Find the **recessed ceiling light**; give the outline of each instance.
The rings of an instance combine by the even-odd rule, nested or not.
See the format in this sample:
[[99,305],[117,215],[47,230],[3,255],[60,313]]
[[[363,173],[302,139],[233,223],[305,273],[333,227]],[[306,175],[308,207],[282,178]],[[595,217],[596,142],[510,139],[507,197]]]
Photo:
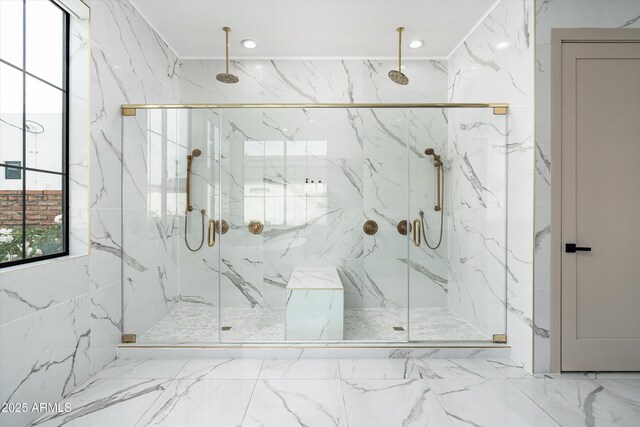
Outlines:
[[509,42],[503,41],[505,42],[500,42],[495,45],[496,49],[502,50],[507,48],[511,45]]
[[422,40],[414,40],[409,43],[409,48],[416,49],[422,47],[424,43]]
[[251,39],[246,39],[241,42],[242,46],[248,49],[252,49],[256,48],[257,45],[255,41]]

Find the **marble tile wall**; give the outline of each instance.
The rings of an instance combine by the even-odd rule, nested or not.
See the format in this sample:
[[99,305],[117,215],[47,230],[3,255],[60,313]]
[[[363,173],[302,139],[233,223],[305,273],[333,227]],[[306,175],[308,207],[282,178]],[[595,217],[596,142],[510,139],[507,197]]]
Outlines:
[[[122,140],[122,120],[119,104],[130,102],[174,102],[178,100],[179,85],[174,70],[178,60],[167,46],[126,0],[90,0],[91,16],[91,39],[81,27],[71,32],[72,64],[76,65],[75,72],[81,74],[84,67],[91,80],[90,107],[90,123],[91,139],[84,154],[74,149],[71,172],[79,176],[89,171],[90,190],[89,195],[90,217],[81,214],[83,202],[71,207],[87,233],[90,226],[91,255],[54,260],[4,271],[0,275],[0,402],[55,402],[115,358],[116,345],[120,342],[123,318],[121,310],[121,282],[122,236],[121,222],[122,192],[121,170],[127,180],[141,172],[147,165],[126,162],[122,168],[123,144],[128,147],[136,141]],[[124,252],[125,265],[145,269],[155,274],[153,286],[158,287],[158,262]],[[3,426],[23,426],[38,414],[9,414],[1,413],[0,422]],[[87,189],[80,179],[71,186],[72,198],[79,202],[87,195]],[[88,241],[80,232],[72,237],[72,251]],[[78,97],[76,107],[84,101]]]
[[[396,224],[410,215],[416,217],[419,207],[427,211],[430,221],[438,221],[427,209],[435,204],[435,173],[423,151],[430,146],[443,153],[447,136],[446,114],[440,110],[221,110],[219,118],[209,121],[219,125],[222,156],[223,217],[231,224],[229,233],[222,237],[222,306],[227,307],[284,307],[286,282],[294,267],[338,267],[345,286],[346,307],[407,307],[407,280],[411,274],[411,301],[418,307],[441,307],[446,305],[446,241],[438,254],[426,249],[408,251],[407,240],[396,232]],[[442,102],[446,100],[447,69],[444,61],[409,61],[405,72],[414,78],[407,88],[400,87],[389,81],[386,72],[394,66],[392,61],[232,61],[232,71],[240,76],[240,84],[230,86],[215,81],[215,75],[224,62],[215,60],[184,60],[180,65],[181,100],[186,103],[209,102]],[[209,296],[196,292],[197,299],[206,304],[215,304],[211,283],[215,251],[205,247],[191,260],[201,267],[183,268],[185,260],[181,259],[181,283],[193,283]],[[246,223],[253,218],[264,220],[267,225],[261,237],[247,233]],[[365,236],[361,226],[366,219],[375,219],[381,228],[375,237]],[[306,177],[324,182],[321,195],[308,190],[304,184]],[[282,203],[284,196],[288,207],[286,221],[274,216],[275,203]],[[249,191],[270,192],[277,197],[250,198]],[[289,158],[284,157],[285,144],[288,153],[299,153]],[[208,175],[216,175],[217,171],[209,170]]]
[[550,346],[549,337],[550,315],[550,247],[551,218],[550,185],[551,181],[550,110],[550,61],[551,51],[550,40],[552,28],[576,28],[580,27],[599,28],[640,28],[640,2],[631,0],[593,0],[588,2],[588,7],[584,7],[584,2],[573,0],[547,0],[536,2],[536,69],[535,76],[536,86],[535,101],[536,105],[535,180],[535,315],[534,368],[536,372],[547,372],[550,368]]
[[180,101],[187,103],[256,103],[265,102],[316,103],[345,102],[438,102],[446,100],[446,86],[447,70],[446,61],[436,60],[407,60],[403,62],[405,72],[411,79],[409,86],[399,86],[389,80],[387,72],[397,66],[394,61],[372,60],[255,60],[231,61],[229,70],[240,77],[240,83],[233,85],[220,84],[214,77],[224,69],[224,60],[180,60]]
[[[491,314],[475,311],[475,304],[482,304],[486,307],[507,307],[507,332],[513,358],[524,364],[527,369],[532,368],[533,300],[533,183],[534,151],[533,130],[534,0],[506,0],[501,2],[449,58],[449,101],[454,102],[506,102],[510,103],[507,133],[499,127],[492,128],[491,122],[462,117],[458,119],[455,111],[449,127],[450,139],[458,141],[450,148],[463,150],[468,153],[467,160],[463,155],[461,185],[468,187],[453,195],[454,216],[459,211],[459,218],[453,220],[450,239],[454,241],[450,269],[471,275],[475,279],[450,282],[449,305],[460,315],[467,319],[477,319],[478,325],[501,325],[504,308]],[[502,205],[507,200],[507,226],[506,235],[498,223],[490,224],[494,215],[489,213],[475,217],[471,224],[463,224],[469,213],[482,206],[481,211]],[[484,276],[465,264],[470,257],[475,256],[474,248],[480,249],[485,258],[485,266],[494,265],[489,271],[506,271],[506,301],[504,287],[505,279],[497,276]],[[467,139],[477,137],[477,130],[487,127],[487,134],[499,139],[505,135],[508,141],[487,146],[484,153],[476,146],[471,152]],[[485,172],[491,168],[502,171],[506,162],[508,188],[498,179],[496,188],[492,188],[482,180],[492,177]],[[486,234],[474,227],[479,226],[487,226]],[[475,198],[468,197],[469,206],[463,206],[467,194]],[[497,217],[504,214],[503,208],[499,208]]]
[[[124,131],[120,105],[133,102],[154,103],[176,102],[179,98],[179,85],[176,73],[177,57],[127,0],[97,0],[90,3],[92,11],[92,105],[91,109],[92,157],[92,198],[91,202],[92,270],[101,274],[92,275],[92,283],[99,295],[111,304],[105,304],[98,298],[93,302],[96,307],[104,307],[101,313],[91,317],[103,319],[109,333],[99,353],[104,360],[115,357],[114,347],[120,340],[118,328],[122,326],[127,331],[126,319],[134,324],[151,310],[147,316],[161,318],[163,314],[153,311],[165,309],[164,301],[171,298],[171,287],[177,287],[177,279],[171,269],[172,246],[169,241],[172,231],[170,218],[160,223],[156,206],[151,203],[152,192],[149,187],[141,186],[141,180],[152,166],[151,162],[159,163],[156,140],[150,140],[153,153],[143,151],[144,141],[139,140],[142,132]],[[115,303],[122,298],[127,303],[125,310],[135,305],[138,315],[123,316],[121,304]],[[127,228],[121,228],[124,217],[130,219],[124,223]],[[170,209],[166,205],[163,214]]]

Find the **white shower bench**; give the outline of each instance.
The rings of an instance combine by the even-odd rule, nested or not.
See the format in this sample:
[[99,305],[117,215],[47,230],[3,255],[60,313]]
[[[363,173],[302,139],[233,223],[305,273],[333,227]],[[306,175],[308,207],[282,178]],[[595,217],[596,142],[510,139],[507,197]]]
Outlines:
[[293,270],[286,289],[286,340],[343,340],[344,298],[344,289],[336,268],[298,268]]

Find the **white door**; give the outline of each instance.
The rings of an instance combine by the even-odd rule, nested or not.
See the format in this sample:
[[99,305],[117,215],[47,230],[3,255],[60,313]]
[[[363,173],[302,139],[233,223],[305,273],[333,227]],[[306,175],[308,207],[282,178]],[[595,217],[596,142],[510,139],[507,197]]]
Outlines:
[[589,43],[562,43],[562,144],[562,277],[561,290],[562,330],[561,362],[563,371],[640,371],[640,43],[626,42],[593,42]]

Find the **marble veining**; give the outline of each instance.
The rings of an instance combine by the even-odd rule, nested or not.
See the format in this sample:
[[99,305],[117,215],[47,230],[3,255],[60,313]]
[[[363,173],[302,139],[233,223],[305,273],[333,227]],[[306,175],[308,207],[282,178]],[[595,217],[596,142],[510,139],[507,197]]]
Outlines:
[[119,360],[108,366],[63,399],[60,404],[70,403],[72,410],[67,413],[44,413],[30,425],[45,426],[71,425],[98,427],[106,426],[207,425],[214,420],[221,425],[254,426],[353,426],[357,427],[398,426],[516,426],[521,427],[556,426],[636,426],[640,418],[640,381],[633,374],[617,373],[618,379],[602,379],[574,374],[559,374],[552,377],[529,374],[528,378],[519,379],[513,376],[515,369],[527,370],[511,359],[430,359],[419,358],[361,359],[215,359]]
[[335,268],[295,268],[292,273],[287,285],[287,289],[292,290],[304,290],[308,289],[329,290],[343,290],[343,287]]
[[[157,280],[162,279],[166,295],[134,302],[137,311],[143,318],[153,306],[166,309],[168,304],[155,304],[161,299],[172,299],[171,284],[176,282],[169,260],[172,249],[170,232],[164,232],[159,240],[146,239],[145,251],[156,257],[155,263],[141,255],[139,251],[122,242],[122,201],[130,208],[132,202],[143,200],[141,194],[149,189],[141,185],[140,174],[146,174],[150,161],[123,164],[136,137],[129,129],[124,131],[127,141],[123,143],[123,125],[120,104],[131,102],[178,103],[177,57],[127,0],[91,0],[83,2],[66,2],[76,9],[91,8],[91,30],[82,13],[70,15],[70,62],[73,78],[69,88],[73,99],[70,129],[70,212],[72,223],[70,241],[71,257],[43,262],[0,274],[0,396],[2,402],[43,402],[56,400],[71,393],[73,389],[114,359],[126,319],[122,311],[122,262],[131,276],[126,293],[139,284],[137,296],[148,291],[148,296],[162,293]],[[37,413],[1,413],[0,422],[3,426],[25,426]],[[79,403],[67,423],[88,421],[95,406],[81,407]],[[74,110],[87,108],[85,119],[76,121]],[[114,425],[126,425],[118,415],[115,409],[112,419]],[[90,79],[89,93],[79,90]],[[87,244],[91,249],[91,256],[75,256],[86,253]],[[87,125],[91,133],[89,141],[84,135]],[[120,397],[115,396],[112,408],[124,408],[115,403]],[[49,425],[61,422],[41,421]],[[149,224],[155,226],[155,219],[150,219]],[[126,184],[123,195],[123,176]],[[142,285],[147,278],[147,289]]]
[[533,199],[531,195],[534,187],[533,164],[535,155],[533,138],[534,106],[533,76],[534,64],[533,30],[535,14],[533,0],[501,1],[448,59],[449,102],[509,102],[509,117],[485,116],[474,110],[449,111],[448,130],[448,149],[451,169],[449,203],[452,210],[449,224],[449,275],[447,299],[449,308],[487,334],[506,329],[515,359],[532,369],[533,311],[533,236],[530,229],[533,219]]
[[343,380],[343,392],[347,414],[350,424],[356,426],[396,425],[409,426],[453,426],[452,421],[438,402],[428,382],[414,379],[405,380],[372,379],[360,380]]

